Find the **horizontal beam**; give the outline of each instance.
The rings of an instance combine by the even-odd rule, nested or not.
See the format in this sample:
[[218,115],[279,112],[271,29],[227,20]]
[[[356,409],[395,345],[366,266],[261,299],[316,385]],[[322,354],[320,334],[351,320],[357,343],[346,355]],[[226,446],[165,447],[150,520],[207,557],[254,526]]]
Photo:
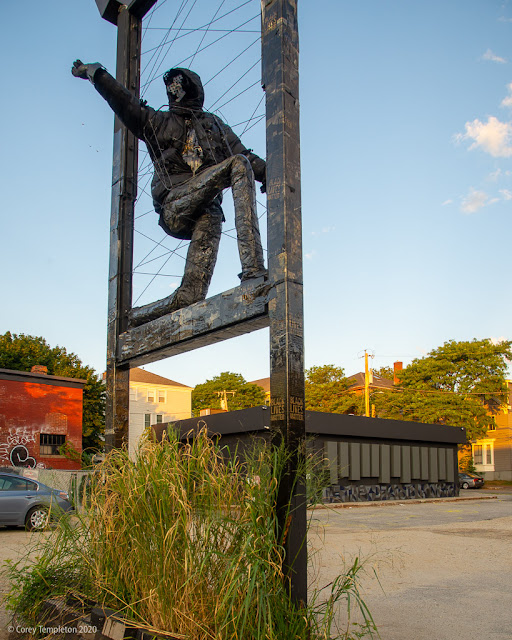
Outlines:
[[258,329],[268,327],[268,293],[270,288],[267,281],[263,277],[247,281],[235,288],[208,299],[186,307],[120,334],[118,342],[117,365],[128,364],[132,367],[142,365],[245,334]]

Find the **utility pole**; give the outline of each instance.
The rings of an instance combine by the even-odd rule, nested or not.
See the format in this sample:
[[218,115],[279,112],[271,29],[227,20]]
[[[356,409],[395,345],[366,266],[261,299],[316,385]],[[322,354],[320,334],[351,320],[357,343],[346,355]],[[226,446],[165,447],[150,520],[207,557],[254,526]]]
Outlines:
[[285,549],[285,555],[283,568],[293,600],[299,605],[307,602],[307,541],[305,480],[304,476],[305,442],[303,327],[302,232],[301,213],[299,111],[297,0],[261,0],[262,12],[262,80],[266,95],[267,185],[269,292],[270,348],[271,425],[273,443],[284,443],[289,459],[281,478],[278,493],[277,515]]
[[371,369],[369,369],[368,360],[368,354],[365,348],[365,416],[370,418],[370,384],[373,382]]
[[220,403],[220,408],[226,411],[228,411],[228,403],[227,396],[228,394],[232,396],[234,396],[236,392],[232,391],[223,390],[221,391],[217,391],[216,394],[221,398]]

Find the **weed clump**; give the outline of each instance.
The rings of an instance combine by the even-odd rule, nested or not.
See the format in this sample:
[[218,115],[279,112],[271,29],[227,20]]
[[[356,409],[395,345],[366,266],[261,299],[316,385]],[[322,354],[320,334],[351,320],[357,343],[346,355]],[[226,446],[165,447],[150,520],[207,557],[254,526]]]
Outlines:
[[276,516],[278,481],[286,460],[284,450],[265,445],[255,445],[242,461],[238,456],[227,456],[203,430],[184,444],[172,430],[163,443],[144,441],[133,462],[124,451],[112,451],[101,466],[88,492],[87,510],[75,518],[62,520],[50,535],[41,538],[35,560],[11,565],[10,570],[13,586],[8,603],[17,617],[27,622],[36,622],[44,598],[72,596],[75,601],[92,601],[120,612],[127,620],[154,630],[171,632],[195,640],[240,640],[327,639],[332,637],[338,602],[345,598],[348,603],[356,601],[364,619],[356,635],[345,632],[337,637],[352,638],[374,633],[373,621],[359,595],[356,577],[361,568],[357,560],[348,573],[334,582],[327,597],[313,593],[307,606],[296,606],[291,598],[282,571],[284,552]]

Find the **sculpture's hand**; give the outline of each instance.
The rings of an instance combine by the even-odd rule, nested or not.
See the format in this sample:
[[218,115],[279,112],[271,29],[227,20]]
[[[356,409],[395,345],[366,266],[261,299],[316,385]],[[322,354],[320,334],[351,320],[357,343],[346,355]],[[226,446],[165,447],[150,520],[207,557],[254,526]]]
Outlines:
[[265,181],[261,183],[260,189],[261,193],[266,193],[266,181]]
[[79,60],[75,60],[72,67],[71,71],[74,77],[85,79],[88,79],[87,70],[88,65],[83,63]]

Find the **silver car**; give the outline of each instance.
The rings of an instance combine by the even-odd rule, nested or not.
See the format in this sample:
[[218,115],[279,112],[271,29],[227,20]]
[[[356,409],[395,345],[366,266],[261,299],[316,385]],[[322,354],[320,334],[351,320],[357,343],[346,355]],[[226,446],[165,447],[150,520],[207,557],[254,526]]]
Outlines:
[[23,526],[29,530],[42,530],[47,527],[50,517],[72,510],[73,507],[66,492],[53,489],[37,481],[9,473],[0,472],[0,525],[9,526]]

